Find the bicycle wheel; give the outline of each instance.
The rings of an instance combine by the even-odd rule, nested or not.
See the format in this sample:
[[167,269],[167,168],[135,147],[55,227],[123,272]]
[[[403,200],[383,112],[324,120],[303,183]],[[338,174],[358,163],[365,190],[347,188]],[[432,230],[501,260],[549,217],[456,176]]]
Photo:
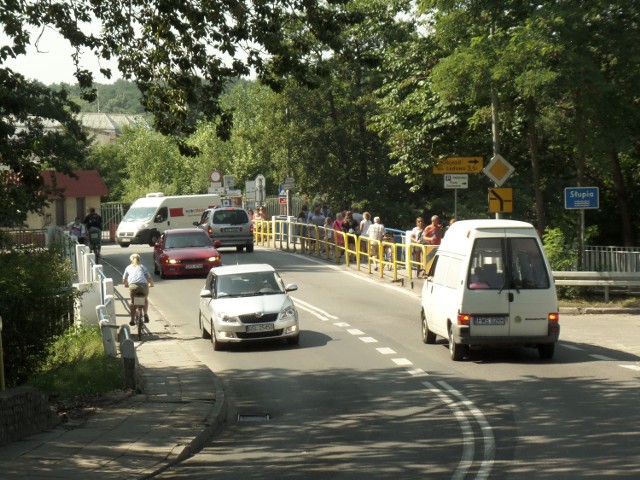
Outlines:
[[138,307],[136,317],[136,322],[138,330],[138,340],[140,341],[142,340],[144,325],[144,320],[143,309]]

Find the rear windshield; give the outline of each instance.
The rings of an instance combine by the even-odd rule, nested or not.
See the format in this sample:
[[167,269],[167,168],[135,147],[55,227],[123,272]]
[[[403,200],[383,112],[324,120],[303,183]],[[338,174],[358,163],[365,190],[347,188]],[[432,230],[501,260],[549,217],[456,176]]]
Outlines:
[[237,225],[249,223],[249,219],[246,211],[242,210],[232,210],[218,209],[214,211],[213,220],[213,224],[220,224]]
[[532,238],[485,238],[477,239],[474,245],[468,276],[467,286],[471,289],[546,289],[550,287],[550,281],[543,255],[536,240]]

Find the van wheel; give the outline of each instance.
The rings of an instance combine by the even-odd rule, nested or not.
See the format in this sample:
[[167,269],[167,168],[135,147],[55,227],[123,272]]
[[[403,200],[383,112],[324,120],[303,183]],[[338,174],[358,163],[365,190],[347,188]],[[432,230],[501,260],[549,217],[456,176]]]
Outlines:
[[237,252],[242,252],[244,247],[242,246],[237,246],[236,248]]
[[463,344],[459,344],[454,342],[453,337],[453,326],[450,324],[448,333],[449,341],[449,346],[450,356],[453,361],[458,361],[462,360],[467,351],[467,346]]
[[246,252],[248,253],[252,253],[254,249],[254,247],[252,243],[251,245],[247,245],[246,248]]
[[154,232],[151,236],[148,245],[152,247],[157,243],[160,237],[160,235],[158,232]]
[[547,344],[539,344],[538,347],[539,355],[541,359],[550,359],[553,357],[555,348],[555,343],[549,343]]
[[436,334],[429,330],[428,323],[423,310],[422,310],[421,315],[422,318],[421,323],[422,337],[423,343],[428,344],[434,344],[436,341]]
[[119,243],[119,246],[123,248],[127,248],[131,245],[128,243]]

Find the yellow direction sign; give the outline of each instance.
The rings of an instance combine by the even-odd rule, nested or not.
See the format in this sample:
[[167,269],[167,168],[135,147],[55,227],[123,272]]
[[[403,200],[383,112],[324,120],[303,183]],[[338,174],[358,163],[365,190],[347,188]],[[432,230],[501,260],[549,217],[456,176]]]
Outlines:
[[441,159],[433,168],[433,174],[452,174],[475,173],[480,173],[483,169],[483,157],[452,157]]
[[488,201],[489,199],[489,212],[494,213],[511,213],[513,210],[513,205],[512,188],[489,188]]

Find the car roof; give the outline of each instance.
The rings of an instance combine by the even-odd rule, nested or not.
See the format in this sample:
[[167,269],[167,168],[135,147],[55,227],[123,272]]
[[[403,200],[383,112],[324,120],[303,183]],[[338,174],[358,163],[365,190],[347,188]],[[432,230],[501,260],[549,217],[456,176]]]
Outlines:
[[192,228],[183,228],[173,229],[165,231],[165,234],[192,234],[194,233],[199,234],[203,234],[207,235],[205,231],[199,228],[194,227]]
[[275,268],[268,264],[244,264],[242,265],[229,265],[225,266],[215,267],[214,266],[213,273],[218,276],[223,275],[229,275],[246,273],[259,272],[275,272]]

